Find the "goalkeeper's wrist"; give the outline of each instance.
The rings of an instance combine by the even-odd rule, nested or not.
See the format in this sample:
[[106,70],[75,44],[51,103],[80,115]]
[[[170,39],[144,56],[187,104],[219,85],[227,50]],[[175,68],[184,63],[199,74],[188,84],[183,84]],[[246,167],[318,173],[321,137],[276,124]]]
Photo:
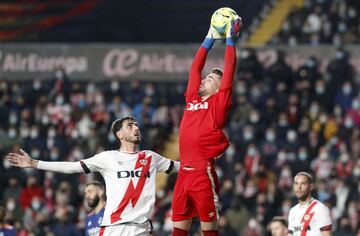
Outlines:
[[231,37],[227,37],[226,40],[226,45],[233,46],[235,46],[235,43],[233,38]]
[[211,48],[212,48],[215,41],[215,39],[213,38],[205,38],[202,44],[202,47],[206,48],[208,52]]

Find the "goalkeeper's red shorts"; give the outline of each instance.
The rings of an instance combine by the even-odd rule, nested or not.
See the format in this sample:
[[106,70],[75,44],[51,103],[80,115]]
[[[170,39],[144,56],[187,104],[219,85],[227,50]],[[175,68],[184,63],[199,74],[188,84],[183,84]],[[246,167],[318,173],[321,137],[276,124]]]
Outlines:
[[172,205],[172,221],[180,221],[193,218],[194,217],[199,216],[200,220],[204,222],[216,221],[218,218],[219,196],[218,198],[219,188],[218,180],[214,165],[214,159],[210,160],[206,160],[194,162],[181,163],[174,190]]

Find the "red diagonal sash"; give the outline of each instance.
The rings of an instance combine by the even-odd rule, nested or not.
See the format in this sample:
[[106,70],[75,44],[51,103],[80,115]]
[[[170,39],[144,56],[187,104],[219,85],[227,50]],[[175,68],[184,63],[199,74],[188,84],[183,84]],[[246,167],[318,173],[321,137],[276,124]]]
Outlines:
[[304,221],[304,224],[301,231],[301,235],[299,236],[306,236],[307,231],[310,223],[312,219],[315,212],[310,213],[310,212],[312,209],[317,203],[317,201],[313,201],[308,207],[301,221],[302,224]]
[[[122,219],[121,215],[126,206],[131,202],[133,208],[134,208],[141,194],[145,184],[146,180],[146,176],[141,176],[138,181],[137,185],[135,187],[132,180],[130,180],[128,187],[124,195],[122,200],[118,206],[116,211],[112,213],[111,218],[111,223],[115,223],[114,222]],[[142,168],[143,173],[147,173],[149,172],[152,156],[146,157],[145,153],[144,152],[140,152],[135,166],[135,170],[139,168]]]

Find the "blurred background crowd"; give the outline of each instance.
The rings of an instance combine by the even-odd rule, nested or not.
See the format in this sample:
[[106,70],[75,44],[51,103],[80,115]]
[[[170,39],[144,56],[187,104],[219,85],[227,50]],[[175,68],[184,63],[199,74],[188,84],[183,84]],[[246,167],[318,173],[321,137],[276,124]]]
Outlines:
[[292,46],[305,43],[313,45],[325,44],[332,44],[338,46],[344,44],[355,44],[360,42],[359,15],[360,5],[360,1],[342,0],[338,1],[330,0],[316,0],[312,1],[305,1],[305,7],[300,10],[294,9],[283,24],[282,29],[278,35],[271,40],[271,44],[287,44]]
[[[335,236],[360,236],[360,79],[350,61],[352,54],[339,47],[325,70],[320,70],[322,58],[310,57],[297,69],[293,69],[285,60],[286,52],[278,50],[277,61],[270,66],[260,62],[255,49],[241,47],[234,85],[233,106],[225,129],[231,144],[223,156],[216,161],[220,185],[220,234],[230,236],[242,235],[249,236],[269,235],[268,224],[274,216],[287,216],[290,209],[296,202],[292,189],[293,175],[299,171],[309,171],[315,175],[315,186],[314,197],[323,202],[330,208]],[[6,207],[6,221],[16,226],[19,236],[83,235],[84,220],[89,210],[84,203],[83,194],[85,183],[95,179],[101,180],[100,175],[82,174],[68,175],[11,167],[4,157],[9,151],[16,151],[21,147],[36,159],[52,161],[76,161],[90,157],[99,151],[116,148],[117,144],[110,130],[111,122],[116,118],[131,115],[139,122],[142,132],[141,149],[150,149],[163,154],[167,142],[177,134],[183,110],[186,81],[174,82],[141,81],[137,80],[121,81],[86,81],[69,78],[63,69],[55,71],[53,77],[19,81],[0,78],[0,199]],[[293,11],[283,25],[281,32],[269,42],[273,45],[319,44],[326,43],[339,46],[349,43],[359,43],[359,1],[331,0],[308,1],[302,10]],[[170,206],[176,175],[170,175],[165,186],[157,191],[156,209],[153,216],[154,231],[156,236],[168,236],[172,228]],[[198,223],[192,225],[191,235],[199,235]],[[124,40],[133,41],[132,36],[139,40],[143,38],[131,35]],[[190,27],[199,34],[205,31]],[[156,1],[162,5],[166,1]]]

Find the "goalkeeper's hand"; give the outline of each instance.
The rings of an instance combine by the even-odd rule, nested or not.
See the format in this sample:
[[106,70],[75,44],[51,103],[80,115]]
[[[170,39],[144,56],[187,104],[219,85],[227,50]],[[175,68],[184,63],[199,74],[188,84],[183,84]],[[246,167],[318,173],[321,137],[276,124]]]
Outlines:
[[230,25],[226,33],[226,38],[229,38],[233,40],[234,41],[238,38],[240,31],[242,27],[242,21],[241,17],[237,16],[235,18],[231,20]]
[[209,38],[217,40],[220,39],[224,39],[225,37],[218,32],[213,26],[210,26],[209,30],[206,36],[206,38]]

